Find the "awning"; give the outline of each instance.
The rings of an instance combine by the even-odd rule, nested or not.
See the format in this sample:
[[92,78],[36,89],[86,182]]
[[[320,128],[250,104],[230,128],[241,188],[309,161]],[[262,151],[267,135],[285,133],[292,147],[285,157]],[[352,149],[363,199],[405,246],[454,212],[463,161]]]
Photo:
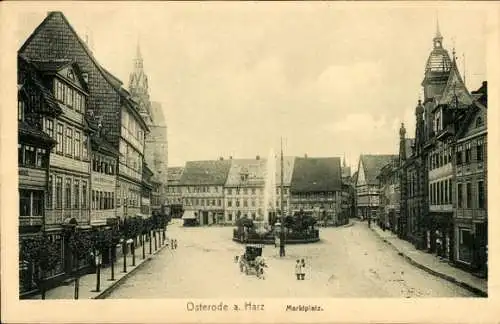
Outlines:
[[182,218],[183,220],[188,219],[195,219],[197,218],[194,211],[190,210],[185,210],[187,211],[184,211]]

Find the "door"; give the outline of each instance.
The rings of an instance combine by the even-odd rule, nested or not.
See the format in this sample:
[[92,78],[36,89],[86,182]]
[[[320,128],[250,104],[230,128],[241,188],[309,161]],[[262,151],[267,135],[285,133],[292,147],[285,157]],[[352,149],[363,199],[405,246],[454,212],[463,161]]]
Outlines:
[[208,213],[207,211],[203,211],[202,213],[203,219],[203,224],[201,225],[207,225],[208,223]]

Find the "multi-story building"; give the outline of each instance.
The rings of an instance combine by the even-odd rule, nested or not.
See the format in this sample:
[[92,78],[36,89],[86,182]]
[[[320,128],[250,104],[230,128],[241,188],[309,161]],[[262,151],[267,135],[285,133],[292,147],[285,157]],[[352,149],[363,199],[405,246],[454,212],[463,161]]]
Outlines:
[[380,194],[379,202],[378,223],[382,228],[391,230],[392,232],[397,233],[397,221],[399,217],[400,205],[400,193],[399,170],[399,159],[397,158],[382,167],[377,177],[379,184],[379,196]]
[[[122,88],[122,82],[101,66],[85,43],[78,35],[61,12],[49,12],[47,16],[26,41],[18,52],[31,59],[46,60],[70,60],[76,62],[83,80],[81,85],[86,85],[83,94],[78,88],[78,84],[71,86],[72,91],[66,92],[65,83],[70,87],[71,80],[67,77],[55,88],[62,101],[69,103],[71,97],[74,107],[70,111],[75,117],[80,114],[78,106],[86,107],[87,111],[94,116],[100,118],[103,129],[108,140],[120,153],[116,194],[116,200],[119,217],[134,215],[140,211],[140,199],[142,176],[142,165],[144,150],[144,137],[148,128],[140,114],[136,103],[130,97],[129,93]],[[73,134],[74,129],[65,130],[63,123],[62,128],[55,125],[56,141],[58,136],[62,138],[70,138],[75,142],[79,141],[77,135]],[[56,194],[63,189],[62,179],[54,179]],[[80,156],[88,155],[87,147],[81,147]],[[89,143],[84,134],[80,134],[80,143]],[[88,184],[81,178],[79,184],[83,192],[82,184],[86,184],[85,190],[88,191]],[[88,158],[83,157],[77,164],[88,164]],[[58,147],[56,153],[62,150]],[[83,96],[85,92],[89,97]],[[63,152],[65,148],[63,143]]]
[[146,162],[153,173],[151,181],[155,184],[153,192],[156,198],[151,206],[153,210],[158,212],[163,211],[162,206],[166,204],[167,194],[168,170],[168,149],[166,120],[160,103],[150,101],[148,81],[148,78],[144,70],[144,64],[139,45],[138,44],[136,57],[134,60],[134,68],[129,80],[129,89],[133,99],[139,104],[139,110],[140,114],[148,126],[149,131],[146,135],[145,140],[144,157]]
[[454,213],[454,226],[455,244],[453,248],[456,264],[464,267],[473,271],[477,271],[483,275],[487,273],[488,218],[487,197],[488,180],[487,175],[487,85],[485,81],[481,88],[472,94],[474,102],[468,110],[461,124],[457,130],[456,136],[455,163],[456,201]]
[[377,176],[383,166],[389,163],[397,157],[397,155],[366,155],[362,154],[359,159],[355,186],[356,198],[357,217],[363,219],[367,219],[370,217],[375,216],[379,206],[379,190]]
[[224,222],[224,186],[226,182],[231,164],[231,160],[217,160],[213,161],[187,161],[179,183],[182,188],[184,203],[183,205],[184,213],[182,218],[186,220],[193,219],[197,221],[199,225],[206,225],[220,223]]
[[18,186],[19,194],[19,248],[20,252],[19,267],[19,283],[20,297],[37,289],[35,279],[39,277],[38,268],[29,258],[25,258],[25,252],[28,248],[27,239],[42,235],[45,215],[44,205],[47,195],[50,151],[55,144],[55,140],[42,130],[42,122],[44,117],[54,117],[61,113],[61,109],[51,91],[45,86],[39,73],[35,66],[22,57],[18,57],[18,164],[19,182]]
[[342,176],[340,158],[315,158],[307,156],[303,158],[295,158],[293,171],[290,188],[291,197],[290,202],[290,207],[293,214],[301,212],[313,216],[319,221],[325,224],[339,225],[347,223],[348,219],[345,213],[342,213]]
[[[401,183],[401,197],[403,228],[401,236],[407,238],[419,248],[434,253],[455,263],[467,267],[473,264],[474,254],[481,265],[476,267],[485,269],[486,257],[486,218],[487,212],[484,206],[485,189],[484,185],[486,168],[483,163],[484,147],[486,129],[482,122],[485,116],[486,100],[481,89],[475,94],[469,93],[460,75],[455,57],[451,58],[442,45],[443,37],[438,29],[433,41],[433,47],[426,64],[425,75],[422,85],[424,89],[424,101],[419,103],[416,109],[416,132],[412,155],[402,164]],[[475,228],[473,219],[476,219],[478,235],[481,239],[472,239]],[[479,155],[479,161],[473,161],[473,152]],[[475,124],[475,118],[479,118],[479,123]],[[475,138],[474,131],[479,133]]]
[[180,181],[182,174],[184,170],[184,167],[169,167],[168,170],[167,196],[167,204],[169,208],[171,214],[173,218],[178,218],[182,217],[183,209],[183,201],[182,188],[180,185]]
[[152,185],[151,180],[153,173],[145,162],[143,170],[142,184],[141,197],[141,209],[140,213],[143,218],[147,218],[151,217],[153,211],[151,202],[152,198],[152,194],[153,184]]
[[90,135],[91,145],[91,154],[92,158],[90,184],[91,192],[90,207],[91,209],[90,214],[91,216],[90,221],[91,225],[96,226],[106,225],[109,219],[117,217],[116,201],[115,192],[117,184],[117,175],[116,175],[119,153],[108,141],[103,134],[102,127],[99,122],[92,116],[87,116],[87,122],[94,132]]
[[[241,218],[250,218],[254,220],[257,218],[265,219],[264,196],[264,190],[266,171],[266,165],[267,161],[258,156],[254,159],[232,159],[230,168],[224,188],[225,192],[225,223],[232,223]],[[276,208],[276,206],[271,207]]]

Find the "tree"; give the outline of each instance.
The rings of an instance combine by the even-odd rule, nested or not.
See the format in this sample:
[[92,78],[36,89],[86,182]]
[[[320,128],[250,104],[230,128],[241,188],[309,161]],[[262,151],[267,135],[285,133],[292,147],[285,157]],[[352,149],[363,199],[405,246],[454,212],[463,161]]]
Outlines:
[[[45,299],[44,274],[46,272],[54,270],[60,262],[60,251],[58,248],[57,244],[51,241],[45,235],[41,235],[21,239],[21,247],[19,251],[20,255],[19,258],[32,266],[37,267],[41,272],[33,278],[35,282],[40,290],[43,299]],[[34,275],[31,273],[30,277]]]
[[89,256],[94,244],[93,243],[92,236],[91,232],[87,231],[83,231],[72,228],[72,230],[69,234],[69,245],[76,263],[75,277],[76,277],[75,283],[75,287],[74,298],[78,300],[79,288],[79,277],[80,279],[79,267],[80,261],[84,259]]

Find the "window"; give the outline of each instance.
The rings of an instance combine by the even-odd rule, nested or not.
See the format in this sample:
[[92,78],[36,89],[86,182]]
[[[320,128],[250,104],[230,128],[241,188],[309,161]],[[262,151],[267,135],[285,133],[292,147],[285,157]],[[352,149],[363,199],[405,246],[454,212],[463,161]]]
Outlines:
[[228,200],[227,203],[228,207],[232,207],[232,200]]
[[240,206],[240,202],[239,199],[236,199],[236,207],[239,207]]
[[478,208],[480,209],[484,209],[485,207],[485,194],[484,181],[482,180],[480,181],[478,181]]
[[472,158],[471,144],[470,142],[465,144],[465,162],[466,164],[470,163]]
[[23,121],[25,116],[25,104],[23,100],[18,100],[18,119],[19,121]]
[[27,190],[21,190],[23,189],[19,190],[19,204],[20,202],[19,208],[19,212],[21,217],[26,216],[30,216],[31,214],[31,192]]
[[80,132],[75,130],[74,145],[74,155],[76,158],[80,158],[81,137],[81,133]]
[[45,132],[52,138],[54,138],[54,121],[50,119],[45,119]]
[[75,180],[74,183],[74,209],[79,209],[80,207],[80,182],[79,180]]
[[67,127],[66,130],[66,135],[65,150],[65,154],[72,155],[73,155],[73,146],[72,148],[73,143],[72,139],[73,135],[73,131],[71,128]]
[[57,153],[62,154],[63,152],[63,129],[64,127],[62,123],[58,123],[57,126],[57,130],[56,139],[57,143],[56,150]]
[[56,177],[56,208],[61,209],[62,207],[62,177]]
[[47,167],[48,162],[47,159],[47,154],[46,150],[41,148],[37,148],[36,151],[36,166],[40,168],[44,168]]
[[450,179],[448,179],[448,186],[449,190],[448,194],[449,196],[448,201],[449,199],[449,204],[452,204],[453,202],[453,191],[452,180]]
[[440,181],[439,184],[439,189],[440,193],[439,202],[440,205],[444,204],[444,185],[443,181]]
[[87,183],[86,181],[82,181],[82,190],[81,209],[85,209],[88,208],[87,205]]
[[24,165],[31,166],[35,166],[36,157],[35,148],[31,146],[25,145],[24,148]]
[[462,150],[463,152],[463,147],[464,146],[460,145],[457,147],[456,158],[456,163],[457,165],[461,165],[463,162],[463,155]]
[[71,179],[69,178],[66,179],[65,188],[65,207],[66,209],[70,209],[71,207]]
[[111,195],[111,201],[110,208],[112,209],[116,208],[114,206],[114,192],[112,192]]
[[444,193],[443,204],[449,204],[448,197],[449,197],[448,192],[448,180],[445,180],[444,183]]
[[479,163],[480,162],[484,160],[484,144],[482,139],[478,139],[476,149],[476,159]]
[[94,190],[92,190],[91,205],[91,209],[94,210],[96,209],[96,191]]
[[248,203],[247,199],[244,199],[243,201],[243,205],[244,207],[248,207]]
[[463,206],[463,184],[459,183],[458,185],[457,183],[457,202],[458,208],[462,208]]
[[472,208],[472,188],[471,183],[467,183],[466,186],[466,208]]
[[47,202],[46,205],[47,209],[52,209],[53,189],[53,175],[49,175],[48,184],[47,198]]

